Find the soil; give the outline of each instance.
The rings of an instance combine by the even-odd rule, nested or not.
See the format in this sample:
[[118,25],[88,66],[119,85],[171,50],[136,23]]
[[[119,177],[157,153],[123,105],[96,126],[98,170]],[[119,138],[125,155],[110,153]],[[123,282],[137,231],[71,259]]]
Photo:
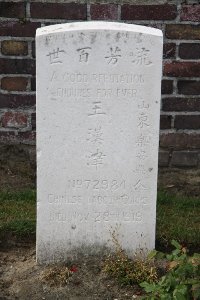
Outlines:
[[107,277],[107,275],[102,271],[103,259],[98,259],[95,257],[90,257],[81,261],[72,262],[68,264],[75,266],[75,271],[64,286],[51,286],[49,281],[44,281],[44,272],[48,272],[50,267],[46,266],[37,266],[35,258],[35,245],[30,243],[25,245],[20,245],[0,250],[0,300],[11,300],[15,299],[24,300],[30,299],[31,300],[69,300],[122,300],[139,299],[140,290],[137,286],[133,287],[123,287],[119,285],[113,280]]
[[170,194],[174,194],[180,196],[182,196],[200,198],[200,169],[175,169],[165,168],[159,170],[158,179],[158,189],[167,191]]

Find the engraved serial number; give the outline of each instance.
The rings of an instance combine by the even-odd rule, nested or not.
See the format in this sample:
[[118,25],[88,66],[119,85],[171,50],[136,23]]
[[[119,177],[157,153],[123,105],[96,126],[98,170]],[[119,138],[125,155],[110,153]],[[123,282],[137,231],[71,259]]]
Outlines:
[[75,179],[71,180],[68,180],[67,184],[67,188],[70,189],[77,189],[96,190],[108,190],[115,191],[119,189],[125,189],[126,187],[126,185],[125,180],[112,180],[102,179],[98,180],[80,179]]

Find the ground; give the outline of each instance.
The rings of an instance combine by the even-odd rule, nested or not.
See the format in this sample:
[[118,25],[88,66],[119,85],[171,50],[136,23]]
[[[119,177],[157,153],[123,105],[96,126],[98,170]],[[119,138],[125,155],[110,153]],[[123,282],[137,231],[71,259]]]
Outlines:
[[49,268],[43,267],[37,265],[35,259],[35,245],[30,243],[27,244],[23,243],[23,244],[9,248],[0,249],[0,300],[11,300],[15,299],[26,300],[28,299],[33,300],[49,299],[48,300],[96,300],[117,300],[134,299],[139,292],[138,287],[121,287],[113,280],[107,278],[104,272],[102,272],[102,266],[103,258],[98,260],[95,256],[84,260],[75,262],[76,272],[73,273],[65,287],[57,287],[48,285],[47,283],[42,281],[43,272]]
[[174,169],[162,168],[159,170],[158,181],[158,189],[163,189],[173,194],[190,197],[200,197],[200,169]]
[[[16,299],[25,300],[54,299],[85,300],[92,300],[99,299],[104,300],[139,299],[140,290],[136,287],[122,287],[113,280],[107,277],[102,270],[103,258],[92,257],[75,262],[69,262],[75,265],[76,272],[73,273],[65,287],[56,287],[49,286],[46,282],[42,281],[42,277],[45,267],[37,266],[35,258],[35,242],[31,239],[20,241],[8,237],[7,243],[0,243],[0,300],[11,300]],[[200,170],[179,170],[161,169],[159,173],[159,179],[158,183],[159,189],[168,191],[173,194],[194,197],[199,197],[200,193]],[[28,188],[35,188],[34,172],[23,172],[19,174],[18,171],[2,168],[0,170],[0,186],[5,190],[22,190]]]

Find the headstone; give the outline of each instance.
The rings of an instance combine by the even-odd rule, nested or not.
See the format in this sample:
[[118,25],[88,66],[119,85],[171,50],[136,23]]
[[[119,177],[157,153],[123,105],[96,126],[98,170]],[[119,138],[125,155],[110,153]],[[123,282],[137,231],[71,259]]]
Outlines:
[[37,161],[38,165],[37,182],[37,262],[48,263],[65,260],[69,257],[83,253],[96,253],[107,247],[112,247],[111,239],[112,231],[117,230],[120,245],[130,254],[139,248],[147,251],[153,249],[155,244],[156,198],[160,104],[162,47],[162,35],[161,30],[129,24],[104,22],[82,22],[48,26],[37,30],[36,40],[37,62]]

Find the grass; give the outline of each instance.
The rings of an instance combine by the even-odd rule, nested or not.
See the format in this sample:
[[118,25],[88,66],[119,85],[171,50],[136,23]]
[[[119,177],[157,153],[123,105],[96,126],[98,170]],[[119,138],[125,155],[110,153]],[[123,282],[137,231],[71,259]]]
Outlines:
[[172,195],[170,195],[163,191],[158,192],[157,211],[157,224],[156,226],[157,230],[156,234],[157,244],[164,248],[168,248],[170,244],[173,239],[184,245],[195,250],[199,250],[198,247],[200,247],[200,199],[195,198],[183,197]]
[[34,235],[36,230],[36,193],[33,189],[21,192],[0,192],[0,237],[5,237],[8,233],[14,235],[18,237],[26,237]]
[[[186,244],[190,248],[198,249],[200,245],[200,222],[199,218],[200,214],[200,199],[187,198],[183,198],[179,196],[170,195],[165,192],[161,191],[158,193],[157,210],[157,234],[156,232],[157,247],[163,250],[169,247],[171,240],[175,239],[182,244]],[[26,237],[35,235],[36,227],[36,190],[27,190],[22,192],[0,192],[0,237],[5,236],[9,233],[19,237]]]

